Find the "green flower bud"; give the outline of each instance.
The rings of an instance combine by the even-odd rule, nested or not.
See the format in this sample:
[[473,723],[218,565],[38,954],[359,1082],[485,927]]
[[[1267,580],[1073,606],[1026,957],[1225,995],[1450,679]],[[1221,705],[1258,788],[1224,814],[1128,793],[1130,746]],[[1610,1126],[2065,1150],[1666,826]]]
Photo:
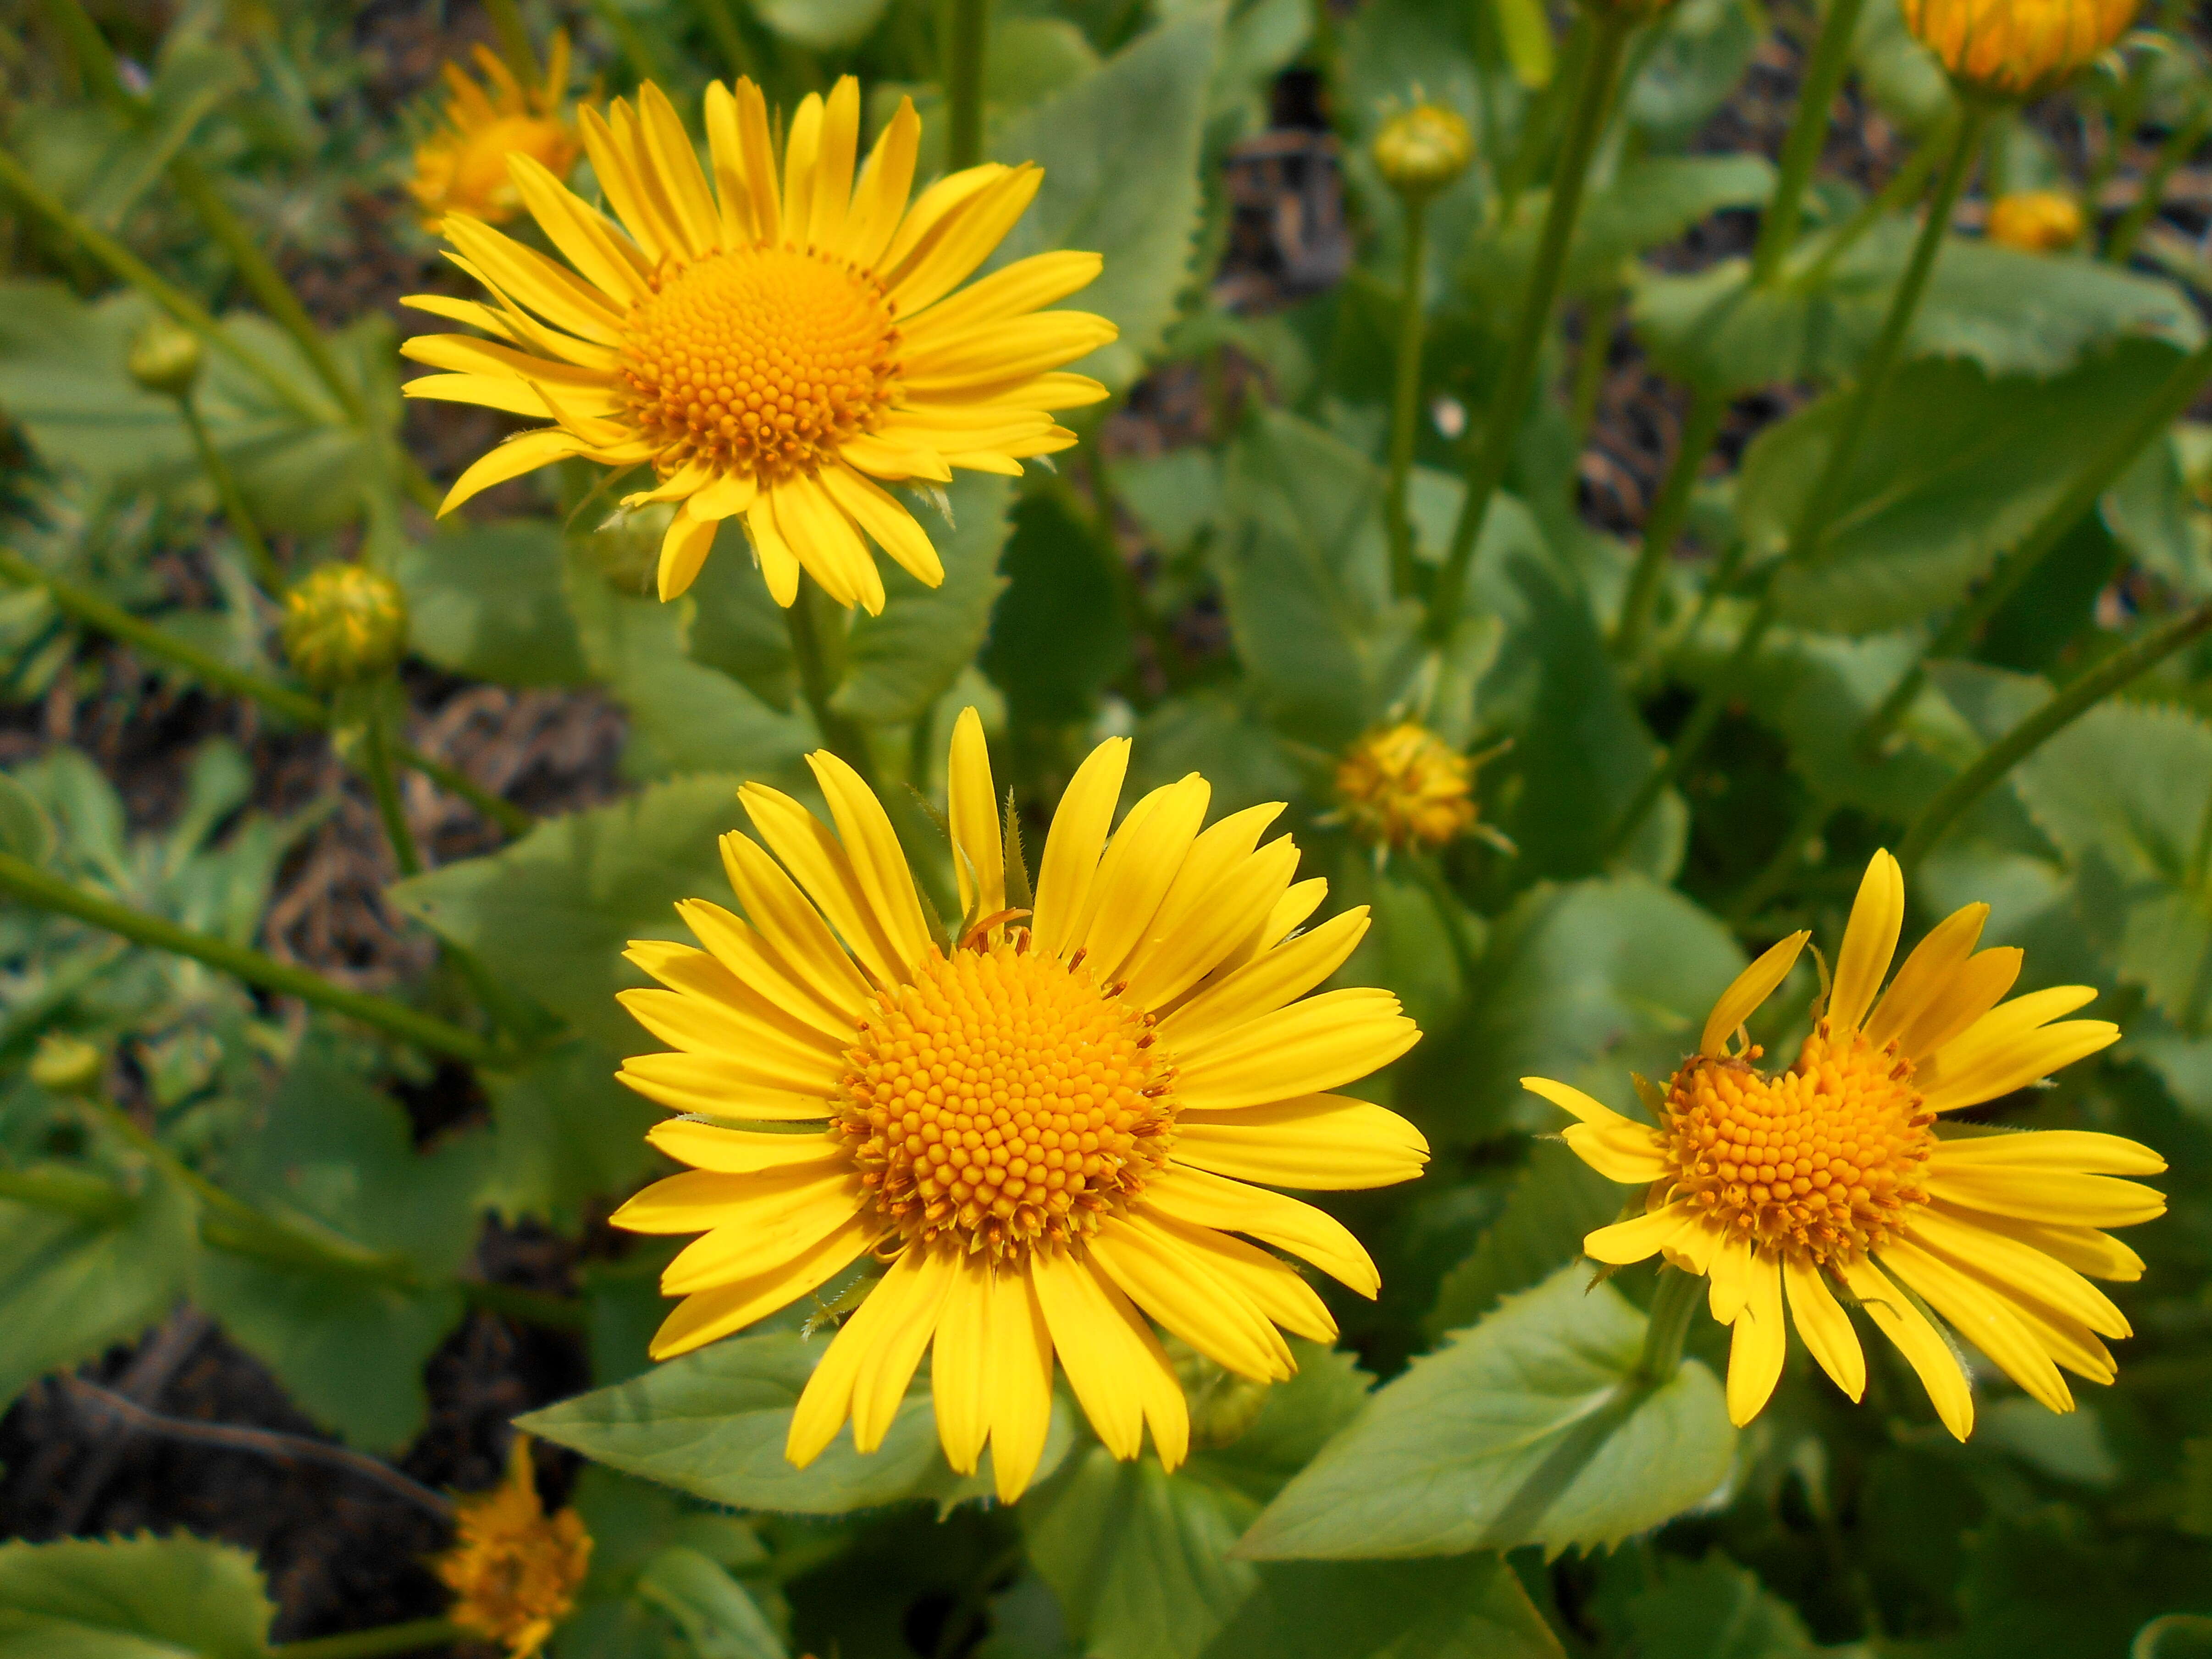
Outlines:
[[1272,1385],[1240,1377],[1175,1340],[1167,1344],[1169,1358],[1186,1395],[1190,1426],[1190,1445],[1193,1450],[1226,1446],[1241,1438],[1254,1425],[1266,1404]]
[[331,563],[316,569],[287,592],[282,635],[288,659],[303,680],[318,690],[327,691],[376,680],[389,673],[406,654],[409,617],[404,594],[391,579],[355,563]]
[[198,335],[164,317],[156,317],[140,331],[130,347],[126,361],[127,372],[143,390],[180,399],[191,393],[204,364],[204,349]]
[[676,507],[669,503],[650,503],[632,511],[617,513],[586,538],[586,545],[605,582],[615,591],[634,598],[651,594],[655,591],[661,545]]
[[38,1086],[57,1095],[74,1096],[89,1094],[98,1088],[105,1072],[106,1058],[100,1048],[79,1037],[60,1034],[50,1034],[41,1037],[29,1065],[29,1076]]
[[1436,104],[1420,103],[1388,120],[1374,142],[1372,152],[1379,171],[1394,189],[1409,198],[1425,198],[1447,187],[1467,169],[1474,153],[1473,136],[1466,121],[1455,112]]

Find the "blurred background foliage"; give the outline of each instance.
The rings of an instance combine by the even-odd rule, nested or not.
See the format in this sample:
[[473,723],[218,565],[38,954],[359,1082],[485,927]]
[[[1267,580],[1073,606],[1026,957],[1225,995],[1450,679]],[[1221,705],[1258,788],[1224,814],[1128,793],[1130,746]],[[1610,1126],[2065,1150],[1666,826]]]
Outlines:
[[[2212,93],[2201,9],[2167,0],[2062,92],[1978,125],[1887,0],[1683,0],[1631,35],[1542,329],[1516,332],[1585,67],[1612,22],[1518,0],[617,0],[514,5],[7,0],[0,63],[0,1654],[365,1654],[441,1645],[448,1489],[492,1484],[518,1414],[537,1412],[540,1486],[596,1540],[562,1658],[1529,1656],[2197,1655],[2212,1645],[2212,428],[2203,412]],[[926,118],[922,177],[945,165],[947,42],[985,15],[982,149],[1048,172],[1002,254],[1097,249],[1106,274],[1078,301],[1121,330],[1084,368],[1114,389],[1057,465],[951,488],[941,589],[894,576],[883,616],[852,619],[830,702],[890,786],[940,799],[951,720],[977,705],[1036,841],[1075,761],[1103,735],[1133,734],[1135,784],[1205,772],[1218,812],[1282,799],[1310,874],[1376,921],[1343,979],[1394,988],[1428,1035],[1376,1087],[1436,1147],[1423,1182],[1333,1204],[1382,1264],[1380,1300],[1333,1297],[1345,1342],[1259,1400],[1194,1367],[1192,1462],[1115,1464],[1062,1402],[1041,1484],[1009,1510],[946,1470],[921,1389],[879,1455],[781,1462],[817,1306],[648,1373],[663,1251],[603,1222],[660,1164],[612,1069],[638,1035],[614,1001],[626,939],[678,937],[673,900],[724,891],[714,848],[749,778],[817,799],[800,758],[823,735],[759,578],[728,546],[678,603],[652,599],[653,515],[622,520],[574,462],[431,518],[441,487],[511,422],[398,397],[400,294],[464,291],[406,190],[441,120],[438,66],[481,44],[520,64],[573,38],[572,99],[660,83],[690,118],[708,79],[749,73],[782,106],[856,72],[875,125],[907,94]],[[2038,985],[2093,983],[2122,1044],[1977,1118],[2117,1131],[2165,1152],[2172,1212],[2142,1231],[2118,1382],[2054,1417],[1979,1363],[1980,1428],[1957,1445],[1886,1346],[1856,1407],[1795,1353],[1773,1407],[1740,1434],[1719,1407],[1717,1329],[1699,1320],[1679,1371],[1641,1370],[1649,1267],[1590,1289],[1578,1241],[1618,1206],[1516,1079],[1540,1072],[1634,1112],[1631,1073],[1667,1074],[1747,954],[1802,926],[1831,949],[1868,854],[1903,838],[1914,854],[1909,931],[1976,899]],[[1483,833],[1379,857],[1341,818],[1336,768],[1363,733],[1410,717],[1470,755]],[[347,561],[404,591],[410,649],[397,674],[326,697],[277,642],[283,587]],[[1814,552],[1796,535],[1917,243],[1915,210],[1954,150],[1971,177]],[[1465,119],[1473,163],[1410,213],[1374,160],[1382,124],[1420,99]],[[1355,1417],[1375,1467],[1299,1512],[1297,1560],[1231,1553],[1254,1522]],[[1427,613],[1490,441],[1500,464],[1455,605]],[[200,342],[185,397],[130,361],[160,315]],[[1771,1050],[1802,1035],[1809,963],[1769,1008]],[[2040,744],[2007,743],[2038,713],[2126,680]],[[1425,349],[1396,404],[1408,291]],[[1407,410],[1403,520],[1394,520],[1393,408]],[[1519,343],[1534,386],[1524,410],[1499,401]]]

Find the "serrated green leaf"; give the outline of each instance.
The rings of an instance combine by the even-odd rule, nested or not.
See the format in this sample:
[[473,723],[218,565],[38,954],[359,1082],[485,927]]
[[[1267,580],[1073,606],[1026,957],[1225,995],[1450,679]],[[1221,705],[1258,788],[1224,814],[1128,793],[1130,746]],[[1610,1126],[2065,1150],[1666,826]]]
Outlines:
[[1051,248],[1097,252],[1106,259],[1103,276],[1066,303],[1105,317],[1120,326],[1120,338],[1072,367],[1118,389],[1132,381],[1159,345],[1188,276],[1200,206],[1199,163],[1207,100],[1221,36],[1221,7],[1206,4],[1143,34],[1110,58],[1099,70],[1032,106],[993,137],[992,155],[1008,163],[1036,161],[1046,169],[1038,197],[991,261],[992,269]]
[[1213,1447],[1195,1442],[1188,1462],[1177,1478],[1197,1480],[1248,1498],[1256,1505],[1266,1503],[1364,1407],[1374,1379],[1359,1368],[1357,1356],[1295,1337],[1289,1341],[1298,1369],[1290,1379],[1268,1389],[1256,1419],[1229,1443]]
[[625,1194],[657,1165],[665,1168],[643,1136],[665,1113],[613,1079],[622,1056],[590,1041],[574,1039],[535,1054],[520,1071],[483,1074],[493,1116],[490,1171],[477,1201],[508,1218],[547,1220],[566,1231],[574,1229],[592,1199]]
[[1379,1390],[1361,1416],[1276,1498],[1237,1547],[1252,1559],[1389,1559],[1540,1545],[1547,1553],[1613,1542],[1680,1513],[1714,1492],[1729,1471],[1735,1442],[1717,1380],[1694,1359],[1657,1385],[1636,1376],[1646,1320],[1610,1285],[1590,1286],[1589,1268],[1576,1265],[1512,1298],[1480,1324]]
[[1623,1188],[1595,1171],[1561,1142],[1546,1141],[1534,1145],[1499,1214],[1483,1234],[1474,1253],[1446,1275],[1425,1327],[1432,1339],[1479,1321],[1504,1297],[1528,1289],[1580,1257],[1586,1234],[1613,1221],[1620,1210]]
[[473,952],[489,969],[519,986],[582,1034],[617,1054],[636,1053],[651,1043],[614,1000],[616,990],[649,982],[620,957],[629,939],[690,939],[672,908],[678,899],[727,894],[716,845],[719,835],[745,822],[735,797],[741,778],[710,775],[653,784],[622,802],[543,823],[528,836],[492,854],[444,866],[387,890],[398,908]]
[[1095,543],[1054,494],[1041,493],[1021,501],[1013,510],[1013,532],[1005,549],[1004,568],[1009,581],[993,613],[980,663],[1018,721],[1054,724],[1086,720],[1093,713],[1099,693],[1126,667],[1132,647],[1130,630],[1114,578],[1100,557]]
[[1764,1587],[1756,1576],[1717,1552],[1692,1565],[1664,1558],[1657,1583],[1630,1599],[1625,1610],[1638,1653],[1644,1659],[1810,1659],[1815,1646],[1794,1608]]
[[407,593],[411,647],[426,659],[454,673],[513,686],[580,684],[590,677],[564,594],[562,543],[556,527],[542,519],[460,523],[420,540],[404,540],[389,572]]
[[180,1535],[0,1546],[0,1659],[265,1659],[267,1632],[276,1613],[252,1555],[233,1546]]
[[1279,736],[1239,702],[1218,690],[1200,690],[1165,698],[1147,713],[1139,726],[1131,754],[1127,787],[1132,795],[1174,781],[1193,771],[1202,773],[1212,787],[1212,811],[1216,818],[1267,801],[1297,799],[1304,781]]
[[1203,1659],[1563,1659],[1564,1650],[1511,1569],[1496,1555],[1435,1561],[1267,1564],[1232,1622],[1205,1649]]

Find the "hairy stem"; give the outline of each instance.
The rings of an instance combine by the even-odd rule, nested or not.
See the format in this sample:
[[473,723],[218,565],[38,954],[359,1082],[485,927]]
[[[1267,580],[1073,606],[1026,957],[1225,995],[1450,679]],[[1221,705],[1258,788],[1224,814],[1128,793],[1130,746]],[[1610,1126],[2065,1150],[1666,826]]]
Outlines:
[[423,867],[419,851],[406,818],[392,764],[390,714],[381,685],[370,689],[361,723],[362,768],[368,780],[383,828],[402,878],[419,874]]
[[945,95],[950,109],[947,165],[955,171],[975,166],[983,159],[983,105],[989,16],[988,0],[950,0],[949,40],[944,76]]
[[1406,496],[1417,434],[1424,338],[1423,279],[1425,271],[1426,202],[1417,196],[1404,200],[1402,264],[1385,507],[1394,592],[1401,599],[1413,594],[1415,579],[1413,539]]
[[1662,1264],[1647,1325],[1645,1340],[1636,1369],[1636,1376],[1647,1385],[1661,1385],[1672,1379],[1680,1369],[1686,1332],[1705,1287],[1705,1279],[1668,1264]]
[[1757,287],[1771,284],[1797,238],[1804,193],[1817,167],[1830,127],[1832,106],[1850,61],[1850,48],[1865,0],[1832,0],[1801,84],[1799,101],[1782,155],[1778,177],[1752,257],[1750,280]]
[[245,551],[264,591],[273,597],[282,596],[285,585],[284,574],[249,509],[230,470],[213,444],[189,392],[175,398],[179,415],[187,428],[205,473],[215,489],[226,520]]

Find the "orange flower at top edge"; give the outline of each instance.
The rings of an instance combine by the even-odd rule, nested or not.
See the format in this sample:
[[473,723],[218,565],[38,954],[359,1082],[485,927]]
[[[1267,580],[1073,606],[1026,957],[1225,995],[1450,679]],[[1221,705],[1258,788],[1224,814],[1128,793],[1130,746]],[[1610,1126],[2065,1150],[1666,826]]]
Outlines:
[[443,67],[450,94],[439,130],[416,147],[410,191],[422,205],[425,228],[436,233],[449,211],[494,224],[513,218],[522,208],[522,198],[510,179],[507,159],[512,155],[527,155],[556,177],[566,177],[582,148],[574,127],[562,108],[570,73],[571,49],[565,33],[556,33],[544,84],[526,88],[501,59],[482,45],[473,53],[484,79],[480,82],[451,61]]

